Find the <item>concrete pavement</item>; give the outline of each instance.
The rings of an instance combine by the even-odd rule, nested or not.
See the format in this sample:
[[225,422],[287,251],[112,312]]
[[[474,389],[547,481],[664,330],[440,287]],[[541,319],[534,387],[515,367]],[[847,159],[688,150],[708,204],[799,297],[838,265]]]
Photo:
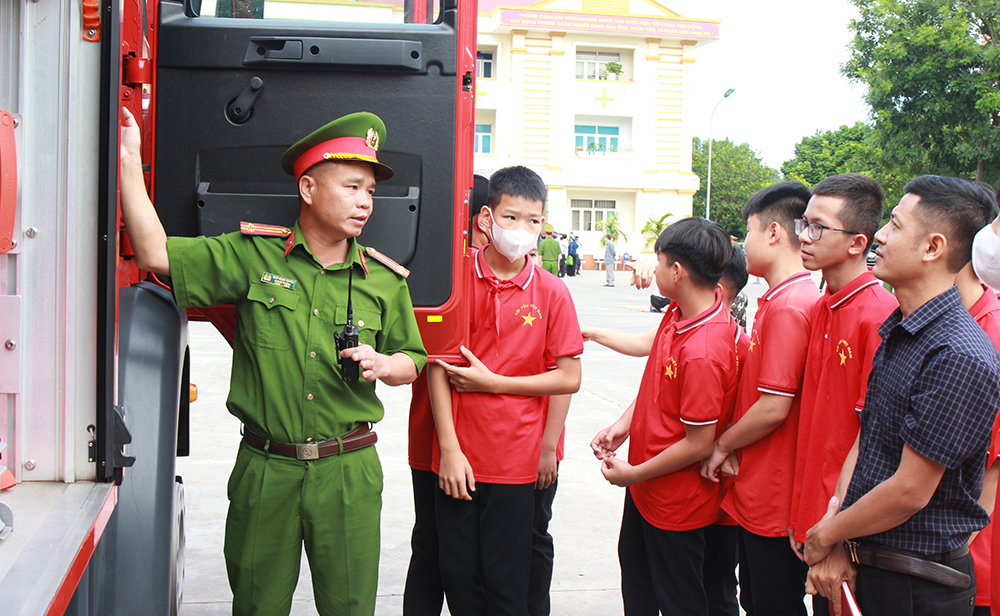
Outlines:
[[[606,616],[621,614],[620,577],[616,548],[624,491],[605,482],[588,444],[596,432],[618,418],[636,394],[646,360],[622,356],[589,342],[583,357],[583,380],[580,392],[574,396],[567,423],[566,454],[561,467],[550,532],[554,535],[556,556],[551,595],[553,615]],[[184,479],[187,505],[184,616],[216,616],[231,613],[231,599],[222,551],[226,509],[226,485],[239,442],[239,422],[229,415],[224,404],[229,386],[230,348],[209,324],[191,323],[192,382],[198,386],[199,398],[192,406],[191,421],[192,456],[178,460],[178,472]],[[378,385],[378,393],[386,408],[385,419],[376,426],[384,475],[380,580],[376,615],[400,615],[413,516],[410,476],[406,455],[406,427],[410,388]],[[661,314],[649,313],[649,290],[639,291],[629,286],[626,274],[618,272],[616,288],[604,288],[605,272],[584,270],[580,276],[563,278],[573,295],[581,323],[627,333],[642,333],[658,325]],[[303,558],[301,575],[292,610],[293,616],[315,614],[307,561]],[[751,278],[747,286],[749,321],[766,286]]]

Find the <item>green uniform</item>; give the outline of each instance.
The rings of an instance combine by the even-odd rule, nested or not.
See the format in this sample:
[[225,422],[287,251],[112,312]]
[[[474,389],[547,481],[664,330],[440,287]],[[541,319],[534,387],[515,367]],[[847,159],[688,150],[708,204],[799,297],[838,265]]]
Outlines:
[[542,265],[545,270],[553,274],[558,276],[559,266],[559,259],[561,255],[561,248],[558,241],[550,237],[546,238],[539,243],[539,253],[542,259]]
[[[333,334],[343,329],[347,313],[348,268],[353,264],[352,312],[361,342],[384,354],[407,353],[420,371],[426,360],[405,280],[350,239],[347,262],[324,268],[309,251],[296,224],[291,238],[234,233],[212,238],[169,238],[168,249],[175,298],[181,307],[234,303],[238,311],[228,409],[253,433],[284,444],[334,439],[367,422],[379,422],[384,412],[371,381],[343,382]],[[230,502],[224,550],[234,599],[233,614],[288,614],[298,574],[303,542],[309,558],[317,609],[322,614],[373,614],[378,571],[382,473],[374,447],[306,462],[266,453],[242,444],[228,487]]]

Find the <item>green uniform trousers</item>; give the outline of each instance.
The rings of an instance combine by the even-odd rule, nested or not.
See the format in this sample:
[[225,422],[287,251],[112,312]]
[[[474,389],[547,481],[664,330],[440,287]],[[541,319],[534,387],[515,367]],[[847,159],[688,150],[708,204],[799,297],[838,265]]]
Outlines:
[[324,616],[371,616],[375,611],[380,545],[380,522],[382,475],[380,463],[374,447],[310,461],[302,461],[262,452],[243,443],[227,488],[230,504],[227,519],[224,551],[233,599],[233,615],[286,615],[290,612],[293,593],[298,580],[303,543],[309,561],[317,611]]
[[543,261],[542,266],[544,270],[554,275],[558,276],[559,266],[558,261]]

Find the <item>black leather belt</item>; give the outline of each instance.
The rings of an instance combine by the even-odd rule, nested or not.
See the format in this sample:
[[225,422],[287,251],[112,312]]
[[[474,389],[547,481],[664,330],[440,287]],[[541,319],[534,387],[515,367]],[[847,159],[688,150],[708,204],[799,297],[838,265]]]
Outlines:
[[374,445],[377,441],[377,434],[371,430],[371,425],[366,422],[354,430],[345,434],[337,439],[320,442],[309,442],[302,444],[287,444],[270,441],[248,430],[244,430],[243,441],[254,448],[274,454],[301,460],[312,460],[354,451]]
[[969,554],[968,545],[949,552],[932,555],[925,555],[915,552],[878,544],[863,544],[847,540],[846,545],[852,562],[885,570],[914,576],[958,589],[968,589],[972,582],[970,576],[945,564]]

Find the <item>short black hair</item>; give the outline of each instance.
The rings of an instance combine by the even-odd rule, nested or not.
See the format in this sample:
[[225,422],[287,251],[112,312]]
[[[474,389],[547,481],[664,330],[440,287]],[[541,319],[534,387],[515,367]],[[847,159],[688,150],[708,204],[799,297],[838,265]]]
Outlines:
[[509,166],[496,171],[490,177],[488,200],[487,204],[491,210],[495,208],[505,194],[514,197],[522,197],[531,201],[540,201],[544,207],[547,196],[547,188],[541,177],[535,171],[523,166]]
[[749,221],[750,216],[757,215],[760,221],[761,229],[765,228],[772,222],[778,222],[797,243],[797,236],[794,232],[794,220],[802,216],[812,194],[805,185],[797,181],[782,181],[774,184],[759,191],[749,198],[743,208],[743,217],[745,222]]
[[722,275],[720,280],[723,285],[731,289],[733,296],[737,295],[747,284],[749,275],[747,270],[745,253],[742,248],[733,245],[732,250],[732,255]]
[[840,197],[844,202],[840,214],[841,221],[847,230],[866,235],[868,242],[866,250],[872,245],[874,235],[880,227],[884,212],[885,192],[879,184],[867,176],[855,173],[835,175],[825,178],[813,187],[812,194],[816,196]]
[[666,256],[669,263],[679,262],[684,266],[693,282],[698,286],[712,288],[717,285],[731,258],[732,246],[728,233],[718,224],[699,217],[688,217],[672,224],[662,231],[655,243],[655,252]]
[[488,204],[490,180],[487,177],[477,174],[474,177],[474,184],[469,204],[470,222],[471,227],[475,227],[475,221],[483,206]]
[[921,197],[915,208],[923,218],[925,231],[934,230],[943,233],[951,246],[946,264],[950,272],[957,273],[971,260],[973,238],[993,218],[997,207],[995,195],[990,190],[962,179],[935,175],[922,175],[908,182],[903,192]]

